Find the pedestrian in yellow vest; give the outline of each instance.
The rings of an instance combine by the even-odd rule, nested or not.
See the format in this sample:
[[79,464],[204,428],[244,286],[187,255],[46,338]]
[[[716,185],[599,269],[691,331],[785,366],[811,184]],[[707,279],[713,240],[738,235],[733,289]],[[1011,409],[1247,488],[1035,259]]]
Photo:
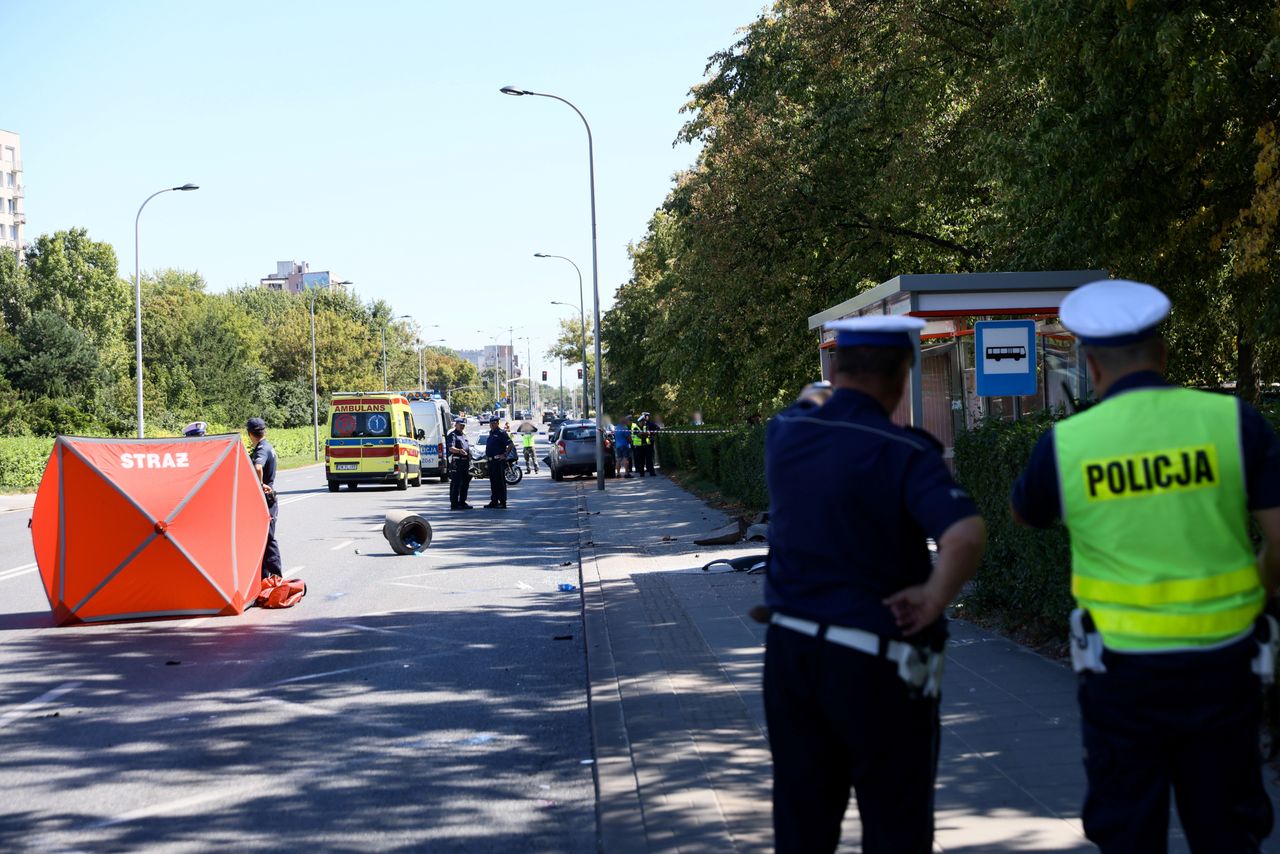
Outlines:
[[[1073,664],[1081,679],[1079,697],[1088,788],[1082,815],[1086,836],[1104,852],[1166,851],[1171,789],[1191,849],[1196,852],[1256,852],[1273,825],[1272,806],[1262,782],[1258,743],[1261,703],[1259,672],[1273,667],[1262,650],[1275,624],[1261,616],[1265,599],[1280,579],[1280,441],[1255,409],[1235,397],[1174,387],[1162,379],[1169,350],[1158,329],[1170,310],[1170,301],[1155,287],[1125,280],[1090,283],[1067,296],[1060,308],[1061,321],[1077,338],[1100,403],[1059,423],[1039,441],[1010,498],[1017,522],[1045,528],[1061,518],[1070,532],[1073,594],[1079,606],[1071,619]],[[1255,554],[1249,536],[1250,514],[1263,534],[1262,552]]]

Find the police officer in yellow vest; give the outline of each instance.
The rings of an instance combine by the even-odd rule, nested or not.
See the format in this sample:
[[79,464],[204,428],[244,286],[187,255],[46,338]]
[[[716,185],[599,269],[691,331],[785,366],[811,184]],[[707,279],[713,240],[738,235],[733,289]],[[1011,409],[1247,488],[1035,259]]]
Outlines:
[[642,477],[646,474],[646,464],[649,456],[652,452],[648,427],[648,413],[642,413],[631,426],[631,434],[632,450],[636,475]]
[[[1061,303],[1060,320],[1077,338],[1100,403],[1059,423],[1039,441],[1010,498],[1017,522],[1045,528],[1061,517],[1070,532],[1073,594],[1079,607],[1072,615],[1072,661],[1081,676],[1079,698],[1088,789],[1082,815],[1086,835],[1105,852],[1164,852],[1167,845],[1170,789],[1193,852],[1253,852],[1272,829],[1272,807],[1262,781],[1258,743],[1261,697],[1259,674],[1273,668],[1265,642],[1273,625],[1260,614],[1280,575],[1280,442],[1257,411],[1235,397],[1170,386],[1162,377],[1169,351],[1157,328],[1171,310],[1168,298],[1153,286],[1127,281],[1101,281],[1077,289]],[[1263,535],[1262,552],[1255,554],[1248,532],[1251,513]]]

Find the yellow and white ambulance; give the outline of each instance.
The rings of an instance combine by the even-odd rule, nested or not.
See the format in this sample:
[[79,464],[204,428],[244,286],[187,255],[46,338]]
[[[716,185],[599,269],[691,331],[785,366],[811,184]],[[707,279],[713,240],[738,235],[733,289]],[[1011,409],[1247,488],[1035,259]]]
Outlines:
[[343,483],[353,490],[360,484],[393,484],[401,490],[422,484],[418,434],[408,400],[400,393],[374,392],[340,392],[334,394],[329,404],[325,453],[326,477],[329,491],[336,492]]

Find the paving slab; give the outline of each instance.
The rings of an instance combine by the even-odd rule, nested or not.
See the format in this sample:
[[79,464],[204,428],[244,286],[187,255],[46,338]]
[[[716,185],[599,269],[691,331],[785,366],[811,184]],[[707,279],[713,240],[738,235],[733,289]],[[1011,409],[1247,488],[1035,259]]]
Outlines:
[[[761,691],[765,627],[750,620],[746,612],[763,600],[763,576],[741,572],[706,572],[700,568],[712,560],[763,552],[763,543],[697,547],[694,538],[734,522],[666,477],[611,481],[601,493],[593,481],[579,483],[579,518],[593,730],[596,749],[601,840],[604,852],[772,851],[771,766]],[[1075,677],[1067,667],[965,621],[953,620],[943,695],[941,748],[936,799],[936,852],[1096,851],[1084,837],[1078,816],[1084,790]],[[861,830],[851,798],[840,851],[859,851]],[[1188,850],[1173,817],[1170,852]],[[1274,801],[1280,802],[1275,771],[1267,771]],[[1275,834],[1263,850],[1280,853]]]

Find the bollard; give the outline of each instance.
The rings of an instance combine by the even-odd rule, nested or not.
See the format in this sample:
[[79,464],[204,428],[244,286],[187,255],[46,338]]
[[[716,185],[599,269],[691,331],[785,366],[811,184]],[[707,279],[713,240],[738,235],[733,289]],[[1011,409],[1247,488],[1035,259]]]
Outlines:
[[383,530],[384,536],[398,555],[410,555],[422,553],[430,544],[432,539],[432,529],[426,519],[409,511],[393,510],[386,514]]

